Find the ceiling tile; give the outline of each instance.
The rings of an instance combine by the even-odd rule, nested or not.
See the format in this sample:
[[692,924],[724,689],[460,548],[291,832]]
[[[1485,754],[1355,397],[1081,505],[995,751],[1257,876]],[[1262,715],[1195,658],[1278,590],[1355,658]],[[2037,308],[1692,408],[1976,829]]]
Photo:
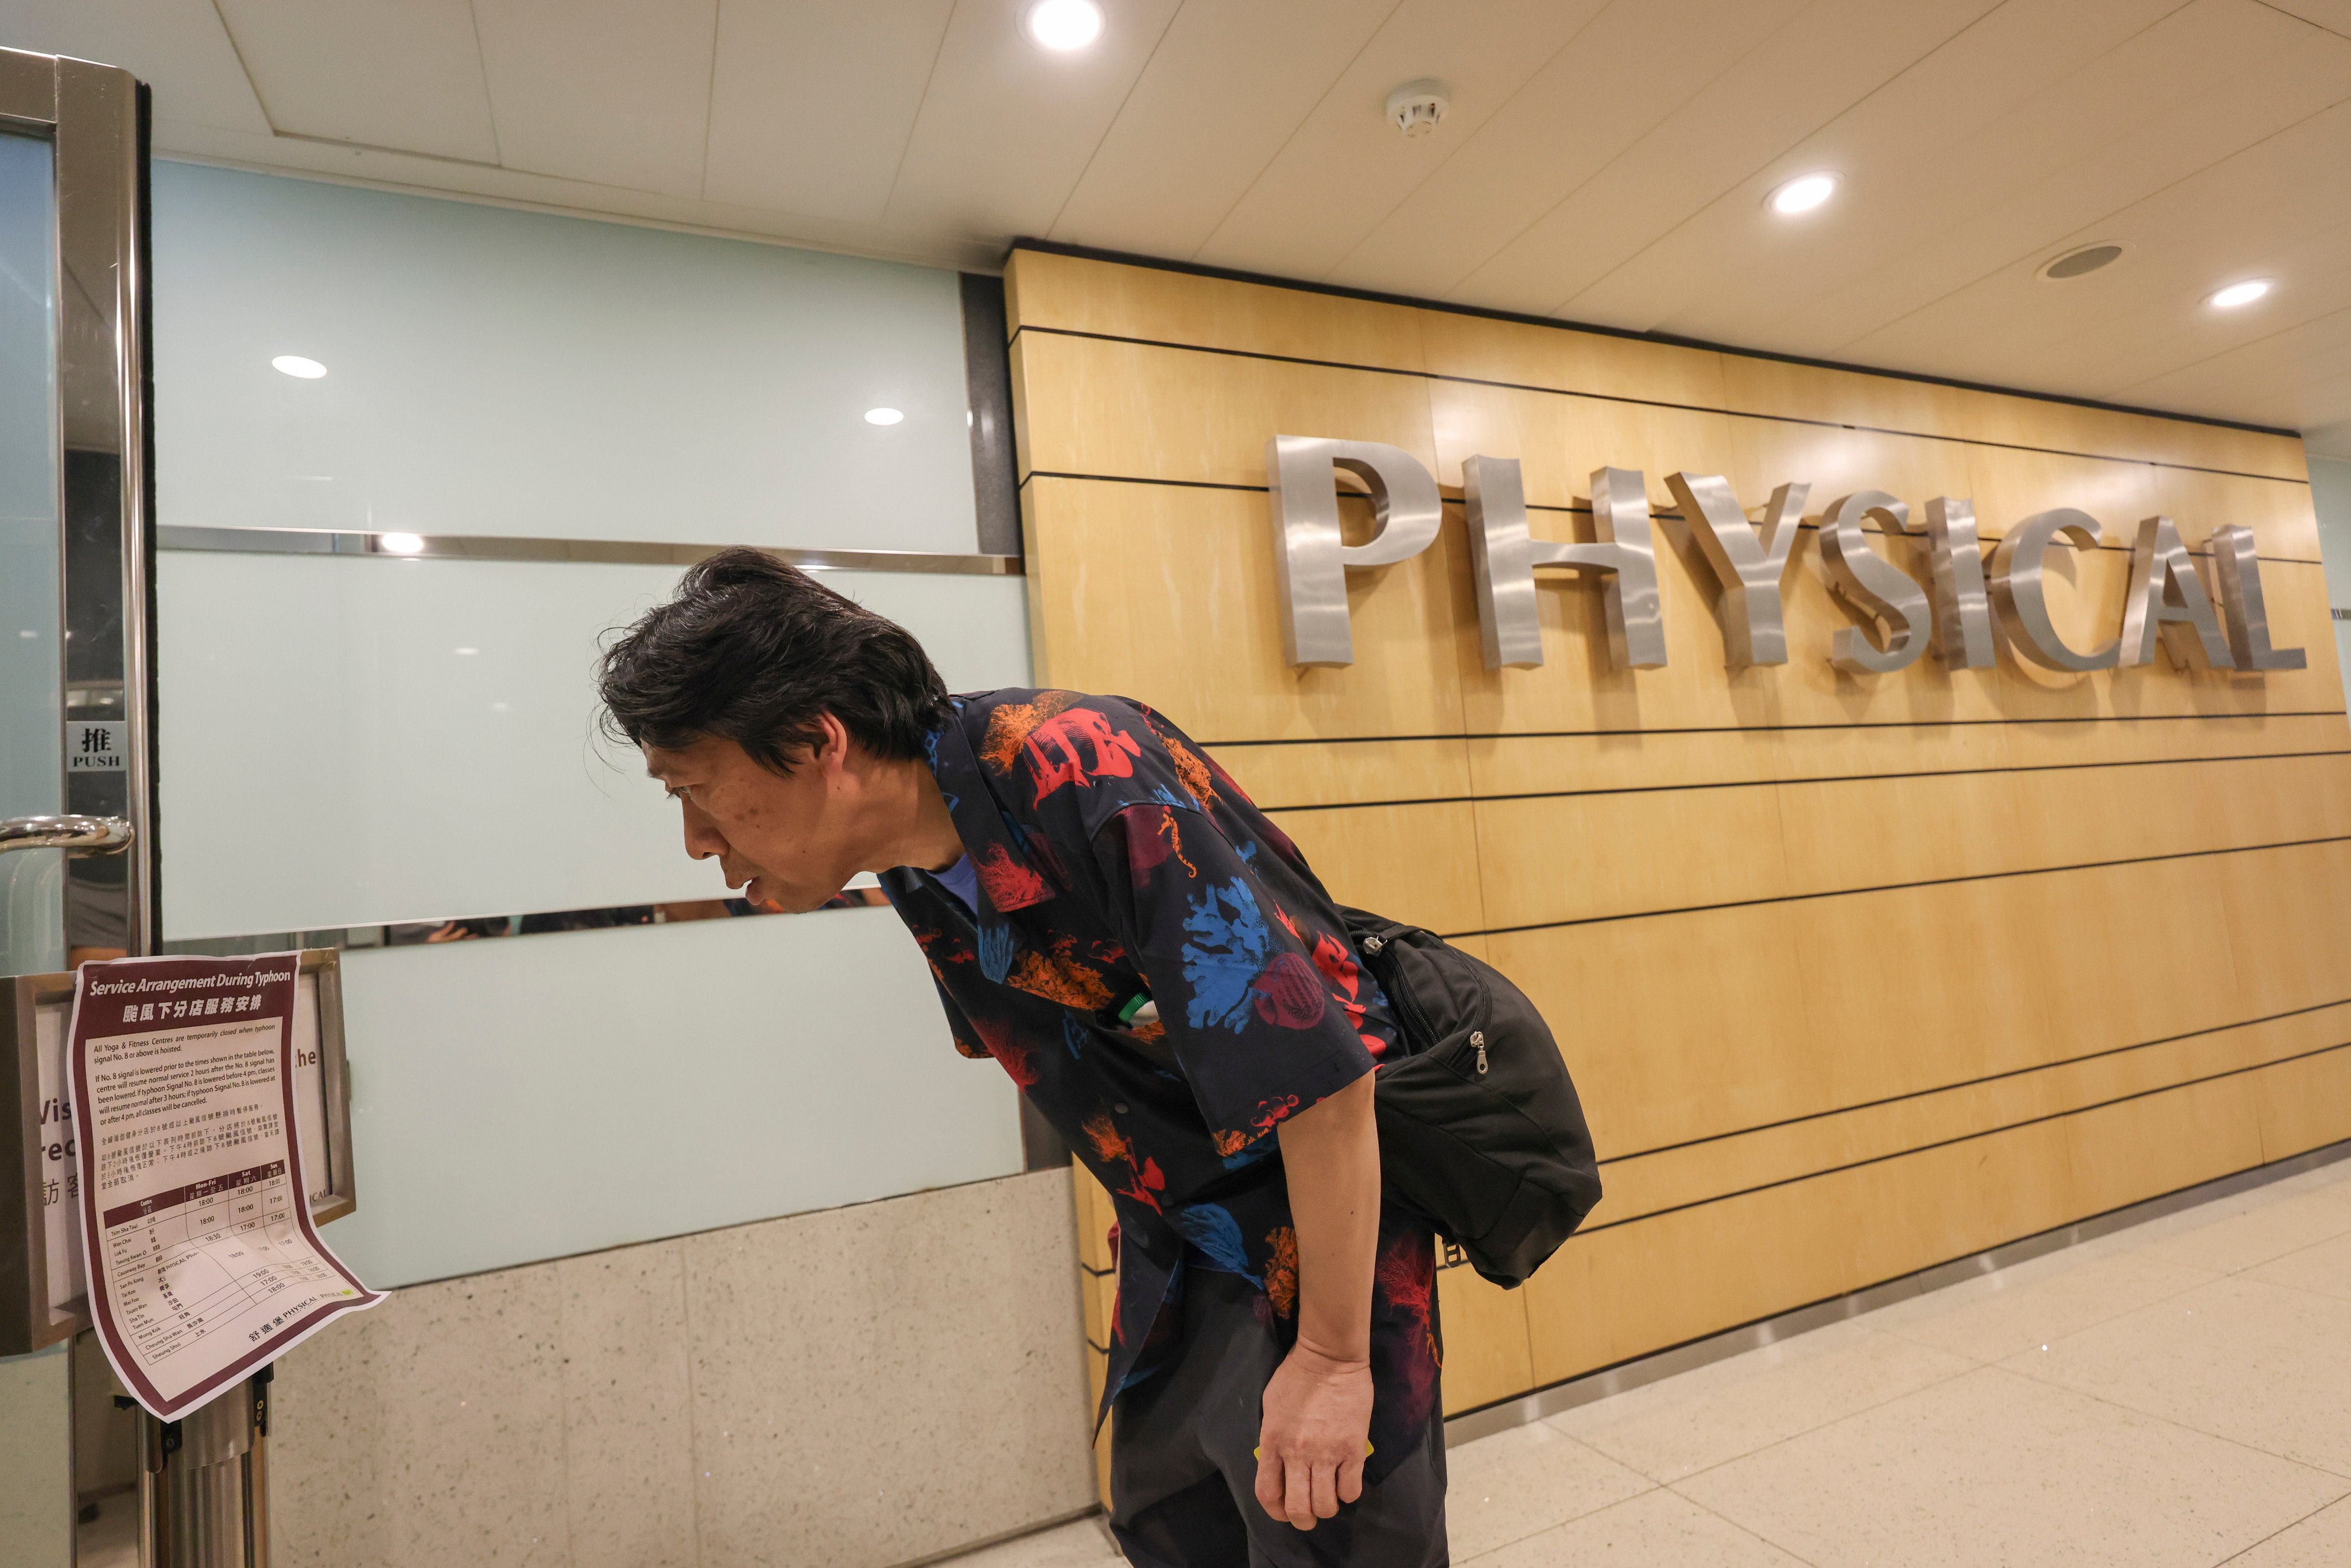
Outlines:
[[498,155],[470,6],[465,0],[216,0],[272,126],[280,133],[354,142],[452,159],[495,163]]
[[[2177,5],[2177,0],[2133,0],[2089,6],[2075,0],[2011,0],[1968,26],[1725,191],[1652,244],[1559,306],[1561,315],[1818,353],[1835,342],[1820,327],[1772,336],[1769,329],[1816,299],[1838,299],[1852,280],[2045,171],[2050,146],[2076,147],[2119,134],[2114,120],[2130,104],[2084,88],[2076,73],[2108,57]],[[1830,204],[1792,221],[1767,211],[1763,199],[1782,180],[1814,169],[1835,172],[1844,183]],[[2177,52],[2184,60],[2196,46],[2185,39]]]
[[2304,20],[2316,26],[2351,39],[2351,0],[2266,0],[2273,8]]
[[1360,0],[1301,0],[1274,7],[1250,0],[1186,0],[1051,229],[1053,239],[1155,255],[1188,257],[1197,250],[1391,13],[1394,5]]
[[626,0],[472,0],[501,162],[507,167],[638,189],[692,195],[700,193],[717,0],[671,0],[653,7]]
[[[2346,89],[2338,48],[2309,48],[2310,30],[2246,0],[2209,1],[2182,9],[2039,90],[1949,148],[1924,147],[1873,181],[1869,204],[1847,204],[1836,222],[1885,206],[1888,221],[1855,231],[1848,250],[1825,263],[1807,298],[1752,329],[1758,344],[1848,357],[1865,354],[1873,333],[1902,331],[1906,320],[2003,268],[2023,276],[2064,248],[2068,235],[2102,240],[2105,216],[2332,103]],[[1970,347],[1984,348],[1979,323],[1968,329]]]
[[[2100,232],[2115,232],[2130,248],[2101,288],[2081,287],[2002,274],[1976,287],[1990,298],[2026,298],[2037,332],[2015,335],[2001,361],[2003,374],[2040,385],[2061,381],[2107,396],[2351,307],[2351,104],[2345,103],[2116,215]],[[2237,311],[2214,310],[2201,302],[2217,286],[2249,277],[2274,277],[2280,285],[2269,297]]]
[[[10,43],[124,64],[156,87],[158,151],[959,266],[988,266],[1018,232],[1294,277],[1667,329],[1752,346],[2336,432],[2351,426],[2351,135],[2326,110],[2351,100],[2351,0],[1113,0],[1102,45],[1072,57],[1045,55],[1019,35],[1016,0],[682,0],[664,7],[601,0],[5,0]],[[1817,165],[1847,176],[1840,199],[1803,225],[1767,221],[1759,200],[1778,177]],[[1436,135],[1405,141],[1381,116],[1389,89],[1423,76],[1447,83],[1452,110]],[[2195,306],[2214,282],[2246,269],[2274,271],[2285,285],[2256,311],[2223,319]],[[2072,285],[2040,284],[2033,268],[2073,242],[2125,242],[2125,262]]]
[[1709,78],[1693,70],[1687,99],[1453,288],[1447,297],[1500,308],[1570,315],[1604,324],[1648,328],[1654,320],[1625,319],[1579,295],[1733,189],[1760,195],[1770,183],[1806,170],[1785,156],[1803,137],[1965,29],[1998,0],[1915,0],[1891,7],[1877,0],[1818,0]]
[[333,141],[268,137],[184,124],[159,122],[156,156],[266,167],[410,192],[490,201],[593,218],[605,217],[946,268],[983,271],[1001,263],[1002,246],[943,237],[943,231],[892,228],[568,180],[483,163],[463,162]]
[[[1728,9],[1716,0],[1616,0],[1546,62],[1539,74],[1463,141],[1454,155],[1332,268],[1330,277],[1361,287],[1442,298],[1591,179],[1802,6],[1799,0],[1763,0]],[[1514,293],[1512,308],[1541,308],[1554,303],[1563,291],[1546,281],[1531,298]],[[1498,303],[1500,294],[1489,290],[1479,302]],[[1674,62],[1669,71],[1651,68],[1658,61]]]
[[246,131],[266,132],[269,124],[211,0],[10,0],[5,12],[5,47],[70,56],[126,68],[152,86],[156,118]]
[[715,201],[855,222],[880,220],[955,5],[954,0],[864,0],[852,6],[831,0],[724,0],[720,6],[704,192]]
[[[1326,279],[1347,254],[1452,159],[1604,8],[1604,0],[1494,0],[1469,6],[1441,0],[1406,0],[1393,12],[1191,259],[1292,277]],[[1407,140],[1384,120],[1384,101],[1393,89],[1421,78],[1440,80],[1449,89],[1450,105],[1444,124],[1426,137]],[[1418,233],[1411,243],[1433,246],[1448,243],[1443,233]]]
[[[2329,419],[2324,423],[2306,423],[2301,426],[2306,449],[2313,455],[2351,461],[2351,418]],[[2332,401],[2332,405],[2339,409],[2351,409],[2351,377],[2337,379],[2324,389]]]
[[[2024,186],[1949,241],[1936,264],[1976,275],[1963,285],[1954,278],[1938,296],[1835,350],[1838,356],[1910,368],[1929,358],[1954,375],[1999,382],[2031,373],[2022,361],[2045,343],[2064,341],[2114,310],[2127,309],[2172,257],[2214,234],[2202,214],[2168,223],[2162,193],[2186,183],[2220,194],[2228,188],[2230,154],[2276,140],[2288,148],[2333,140],[2325,103],[2342,101],[2347,78],[2344,62],[2299,49],[2239,78],[2245,90],[2169,99],[2166,115],[2132,128],[2134,134]],[[2033,275],[2040,261],[2081,243],[2109,239],[2129,246],[2123,262],[2067,287],[2044,286]],[[2255,221],[2259,235],[2291,235],[2302,198],[2291,193],[2273,194],[2271,207]],[[2081,371],[2096,384],[2067,387],[2095,396],[2111,380],[2109,373],[2092,362]]]
[[1047,233],[1155,48],[1181,0],[1112,0],[1106,31],[1092,47],[1071,54],[1055,54],[1033,45],[1019,28],[1020,0],[960,0],[947,27],[885,212],[891,223],[952,227],[972,236],[1003,239]]
[[2234,416],[2295,427],[2351,418],[2351,307],[2310,320],[2301,321],[2221,353],[2140,383],[2116,390],[2115,400],[2140,405],[2199,413],[2220,409],[2249,411]]
[[[2117,387],[2114,394],[2119,401],[2169,405],[2192,398],[2238,400],[2264,395],[2305,375],[2326,377],[2351,372],[2351,298],[2342,286],[2327,287],[2327,299],[2286,319],[2260,322],[2258,335],[2146,380]],[[2340,250],[2343,239],[2330,235]]]

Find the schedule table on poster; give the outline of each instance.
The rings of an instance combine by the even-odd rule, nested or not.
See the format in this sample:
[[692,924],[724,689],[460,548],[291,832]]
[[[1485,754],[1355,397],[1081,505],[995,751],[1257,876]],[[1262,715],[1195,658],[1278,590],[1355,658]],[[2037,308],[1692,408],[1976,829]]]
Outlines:
[[102,1346],[126,1386],[155,1415],[170,1420],[266,1364],[341,1312],[378,1301],[320,1241],[309,1213],[295,1122],[291,1029],[298,955],[249,959],[143,959],[83,967],[69,1036],[73,1111],[84,1155],[81,1211],[92,1315]]
[[165,1191],[103,1212],[102,1219],[108,1260],[123,1330],[144,1359],[156,1364],[224,1323],[246,1323],[247,1342],[257,1343],[294,1314],[350,1293],[343,1279],[301,1246],[293,1213],[297,1197],[286,1160],[276,1160]]

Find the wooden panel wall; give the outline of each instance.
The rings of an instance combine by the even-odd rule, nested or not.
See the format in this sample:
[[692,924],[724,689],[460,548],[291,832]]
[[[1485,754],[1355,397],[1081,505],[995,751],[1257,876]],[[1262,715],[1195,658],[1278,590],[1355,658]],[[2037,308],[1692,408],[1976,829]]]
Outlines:
[[[2301,444],[2286,437],[1023,250],[1010,267],[1012,359],[1036,660],[1040,682],[1147,699],[1202,739],[1299,841],[1339,897],[1430,926],[1498,964],[1542,1005],[1581,1086],[1603,1156],[1606,1197],[1582,1234],[1520,1291],[1501,1292],[1461,1267],[1443,1273],[1447,1410],[1461,1411],[2351,1134],[2351,749]],[[1855,488],[1973,497],[1987,543],[2033,510],[2077,505],[2108,525],[2108,549],[2058,554],[2060,620],[2078,646],[2113,635],[2126,578],[2128,529],[2151,512],[2174,516],[2191,549],[2226,523],[2255,529],[2277,642],[2307,650],[2308,670],[2253,678],[2156,667],[2064,677],[2017,665],[1949,674],[1930,657],[1891,677],[1843,676],[1825,661],[1837,609],[1807,532],[1788,577],[1789,664],[1728,673],[1708,573],[1677,519],[1659,528],[1670,666],[1640,674],[1607,668],[1595,591],[1544,579],[1545,666],[1484,670],[1458,495],[1465,456],[1520,458],[1538,535],[1589,538],[1587,476],[1603,464],[1642,470],[1660,514],[1669,471],[1723,473],[1752,509],[1782,481],[1809,480],[1815,510]],[[1387,441],[1428,463],[1449,497],[1440,544],[1405,564],[1348,574],[1357,664],[1294,671],[1281,658],[1262,450],[1274,433]],[[1108,1206],[1080,1175],[1089,1336],[1105,1343]],[[1889,547],[1924,580],[1915,540]]]

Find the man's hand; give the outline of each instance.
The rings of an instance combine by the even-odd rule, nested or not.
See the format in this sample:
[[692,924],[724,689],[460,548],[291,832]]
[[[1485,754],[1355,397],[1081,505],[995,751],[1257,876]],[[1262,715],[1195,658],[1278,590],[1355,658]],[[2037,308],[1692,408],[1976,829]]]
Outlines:
[[1312,1530],[1318,1519],[1332,1518],[1341,1503],[1360,1498],[1374,1392],[1368,1360],[1343,1361],[1323,1354],[1301,1340],[1289,1354],[1268,1384],[1262,1398],[1262,1420],[1255,1494],[1270,1514],[1301,1530]]

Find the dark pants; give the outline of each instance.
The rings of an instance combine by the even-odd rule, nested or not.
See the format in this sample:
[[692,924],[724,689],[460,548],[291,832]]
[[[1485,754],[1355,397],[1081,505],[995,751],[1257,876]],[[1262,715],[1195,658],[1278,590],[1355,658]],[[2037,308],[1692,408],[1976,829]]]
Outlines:
[[1254,1493],[1263,1390],[1282,1358],[1271,1331],[1257,1315],[1255,1289],[1238,1276],[1196,1268],[1186,1273],[1182,1341],[1160,1370],[1120,1397],[1113,1411],[1112,1528],[1128,1561],[1139,1568],[1305,1568],[1338,1563],[1355,1568],[1442,1568],[1448,1563],[1444,1512],[1446,1479],[1443,1421],[1432,1416],[1420,1448],[1336,1515],[1305,1532],[1265,1512]]

